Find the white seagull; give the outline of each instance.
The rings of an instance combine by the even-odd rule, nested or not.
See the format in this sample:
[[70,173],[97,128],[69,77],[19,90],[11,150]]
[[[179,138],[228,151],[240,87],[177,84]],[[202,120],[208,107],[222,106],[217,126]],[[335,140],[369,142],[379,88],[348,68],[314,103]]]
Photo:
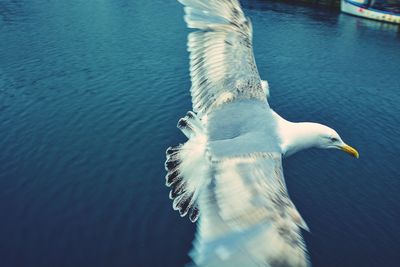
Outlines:
[[191,91],[193,110],[178,122],[178,128],[187,136],[188,141],[184,144],[168,148],[166,152],[166,185],[171,188],[170,197],[173,201],[173,208],[178,211],[183,218],[186,214],[193,223],[198,219],[196,237],[191,254],[194,266],[211,267],[244,267],[261,266],[278,267],[310,266],[307,252],[300,229],[309,229],[288,195],[282,170],[282,158],[304,149],[314,147],[330,149],[340,149],[358,158],[358,151],[344,143],[335,130],[321,124],[308,122],[295,123],[287,121],[270,108],[267,99],[269,92],[268,83],[260,78],[255,62],[252,47],[252,28],[250,20],[244,14],[237,0],[179,0],[184,6],[186,23],[189,28],[198,29],[188,35],[188,49],[190,56]]

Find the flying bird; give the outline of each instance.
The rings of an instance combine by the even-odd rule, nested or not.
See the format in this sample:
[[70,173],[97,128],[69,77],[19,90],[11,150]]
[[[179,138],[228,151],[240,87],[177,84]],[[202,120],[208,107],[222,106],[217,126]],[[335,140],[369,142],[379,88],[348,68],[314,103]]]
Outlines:
[[261,79],[255,63],[252,45],[252,26],[249,18],[245,16],[237,0],[178,0],[184,5],[185,19],[188,27],[196,30],[188,35],[188,49],[190,56],[191,93],[193,108],[186,116],[180,119],[177,126],[188,139],[186,143],[167,149],[165,167],[167,171],[166,184],[171,189],[169,196],[173,201],[173,209],[177,210],[182,217],[186,216],[193,222],[198,221],[196,235],[190,255],[193,261],[193,266],[210,267],[246,267],[259,266],[280,267],[284,266],[295,267],[311,266],[301,229],[308,231],[308,227],[288,195],[282,169],[282,158],[289,156],[301,150],[314,147],[326,149],[340,149],[358,158],[358,151],[346,144],[335,130],[321,124],[309,122],[296,123],[288,121],[271,109],[267,100],[269,93],[268,82]]

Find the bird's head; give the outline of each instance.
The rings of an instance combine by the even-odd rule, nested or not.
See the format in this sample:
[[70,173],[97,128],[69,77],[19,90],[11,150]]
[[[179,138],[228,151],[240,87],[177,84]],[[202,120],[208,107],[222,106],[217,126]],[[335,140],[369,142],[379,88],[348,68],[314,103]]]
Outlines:
[[317,146],[321,148],[328,149],[339,149],[353,156],[354,157],[359,158],[359,154],[357,150],[349,145],[345,143],[336,131],[326,126],[322,125],[321,124],[318,130],[319,134],[318,135],[318,142]]

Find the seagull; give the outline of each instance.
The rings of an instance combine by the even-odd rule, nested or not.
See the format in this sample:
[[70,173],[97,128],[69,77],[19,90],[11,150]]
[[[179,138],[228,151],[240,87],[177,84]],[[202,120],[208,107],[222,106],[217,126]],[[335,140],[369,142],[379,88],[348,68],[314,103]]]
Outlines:
[[309,122],[290,122],[271,109],[268,102],[269,90],[268,82],[261,79],[255,63],[252,44],[252,23],[244,14],[238,0],[177,0],[184,5],[185,19],[188,27],[196,30],[188,34],[188,49],[190,57],[191,94],[193,109],[180,119],[177,126],[188,139],[186,143],[168,148],[166,152],[166,184],[170,189],[169,196],[173,203],[173,209],[179,211],[181,217],[187,216],[191,222],[198,222],[192,250],[190,254],[192,261],[190,266],[213,267],[251,267],[255,266],[282,267],[302,267],[311,265],[301,230],[309,231],[308,226],[289,197],[284,178],[282,167],[282,159],[307,148],[339,149],[357,158],[359,157],[357,150],[345,143],[335,130],[321,124]]

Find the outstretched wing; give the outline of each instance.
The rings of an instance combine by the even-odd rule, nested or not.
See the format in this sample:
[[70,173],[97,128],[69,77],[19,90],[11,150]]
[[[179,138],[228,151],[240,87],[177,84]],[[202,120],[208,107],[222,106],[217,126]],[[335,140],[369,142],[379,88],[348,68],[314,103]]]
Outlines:
[[309,266],[308,256],[301,233],[300,228],[308,229],[306,225],[288,196],[283,176],[280,153],[255,153],[247,155],[218,159],[213,161],[214,180],[208,191],[200,201],[202,212],[198,232],[192,253],[192,257],[195,265],[205,267],[238,266],[270,266],[304,267]]
[[185,7],[185,20],[189,28],[194,28],[200,30],[189,34],[188,41],[188,49],[190,53],[190,72],[192,84],[191,92],[193,105],[193,110],[201,115],[206,114],[214,108],[222,104],[239,98],[244,99],[254,98],[266,102],[267,87],[262,85],[258,71],[255,63],[252,46],[252,27],[249,18],[245,17],[238,1],[234,0],[179,0]]

